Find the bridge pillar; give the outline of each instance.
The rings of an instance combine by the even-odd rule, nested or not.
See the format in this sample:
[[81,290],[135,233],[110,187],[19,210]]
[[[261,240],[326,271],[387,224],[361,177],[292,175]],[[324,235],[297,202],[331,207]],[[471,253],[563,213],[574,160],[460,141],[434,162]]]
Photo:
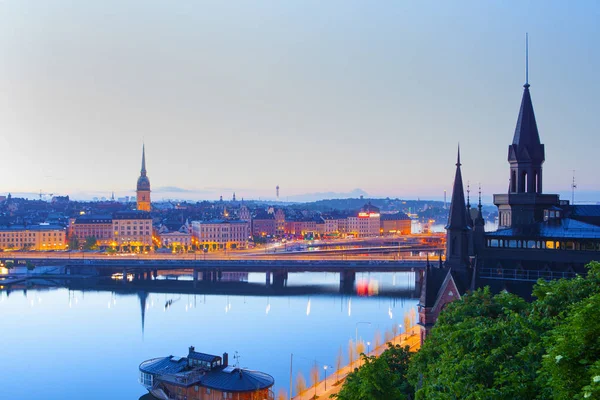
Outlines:
[[125,267],[123,270],[123,278],[122,280],[124,284],[127,283],[127,270]]
[[153,278],[155,281],[158,275],[158,271],[159,270],[155,269],[153,271]]
[[222,270],[217,270],[217,280],[220,281],[222,280],[222,276],[223,272]]
[[340,291],[343,292],[353,292],[356,276],[356,275],[355,271],[349,270],[345,270],[340,272]]
[[288,275],[287,271],[274,271],[273,274],[273,285],[277,288],[282,288],[286,285],[287,281]]
[[266,271],[266,286],[270,286],[271,282],[271,273],[270,271]]

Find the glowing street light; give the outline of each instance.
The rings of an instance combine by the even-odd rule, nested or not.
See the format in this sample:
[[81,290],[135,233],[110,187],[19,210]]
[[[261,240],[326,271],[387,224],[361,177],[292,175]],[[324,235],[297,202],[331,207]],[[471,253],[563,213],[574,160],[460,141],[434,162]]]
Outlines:
[[326,392],[327,389],[327,370],[328,366],[326,365],[324,365],[323,368],[324,368],[325,376],[325,386],[324,388]]

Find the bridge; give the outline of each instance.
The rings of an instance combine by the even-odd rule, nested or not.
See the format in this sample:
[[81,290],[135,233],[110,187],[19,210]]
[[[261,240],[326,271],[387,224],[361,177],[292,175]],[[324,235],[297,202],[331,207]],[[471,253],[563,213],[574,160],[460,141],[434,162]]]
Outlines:
[[[84,274],[105,275],[121,274],[126,285],[129,276],[136,280],[142,280],[156,278],[159,271],[191,270],[194,284],[198,282],[219,282],[224,272],[265,273],[265,283],[277,287],[286,286],[288,273],[315,272],[339,273],[340,278],[340,288],[351,290],[354,286],[357,272],[417,272],[425,269],[427,261],[417,258],[403,260],[385,259],[359,259],[355,258],[343,259],[334,259],[307,257],[262,257],[227,259],[208,258],[203,259],[148,256],[130,257],[99,255],[95,257],[45,257],[9,254],[0,256],[1,263],[11,261],[16,266],[41,266],[46,267],[57,266],[66,275],[80,275]],[[415,287],[420,287],[422,273],[415,273]]]

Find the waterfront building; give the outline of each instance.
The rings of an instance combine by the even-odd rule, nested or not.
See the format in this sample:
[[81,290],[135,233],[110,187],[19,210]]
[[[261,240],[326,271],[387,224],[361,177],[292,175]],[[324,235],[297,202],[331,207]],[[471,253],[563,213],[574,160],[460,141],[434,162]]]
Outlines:
[[192,221],[192,234],[195,242],[201,247],[211,250],[244,249],[248,247],[249,225],[246,221],[236,220],[229,220],[216,219],[208,221]]
[[171,356],[152,359],[142,362],[139,367],[139,381],[155,398],[162,399],[213,400],[230,399],[234,400],[275,399],[271,388],[274,384],[273,377],[265,373],[229,365],[227,352],[220,356],[197,352],[194,347],[190,346],[187,357],[179,357]]
[[151,251],[153,247],[152,228],[152,219],[149,213],[145,211],[136,210],[130,211],[117,212],[113,216],[113,241],[112,246],[117,247],[121,251],[125,250],[132,251]]
[[83,215],[70,220],[69,233],[69,238],[76,238],[79,243],[82,244],[86,241],[86,239],[91,237],[95,238],[99,246],[110,246],[113,240],[113,225],[112,216],[108,215]]
[[363,206],[359,212],[352,216],[348,216],[348,235],[353,235],[360,238],[365,237],[375,237],[380,235],[380,210],[369,202],[369,203]]
[[279,237],[283,236],[285,232],[285,213],[282,208],[277,208],[274,213],[275,221],[275,235]]
[[173,250],[190,250],[192,243],[192,238],[191,225],[186,222],[177,229],[171,230],[165,223],[158,228],[157,233],[158,245],[162,247],[170,248]]
[[313,236],[317,231],[316,220],[309,218],[301,218],[297,220],[285,220],[285,234],[289,235],[296,238],[304,238]]
[[143,145],[142,160],[141,174],[137,181],[137,188],[136,192],[137,196],[137,210],[144,211],[151,211],[150,184],[149,178],[147,176],[146,166],[145,159],[145,145]]
[[65,227],[54,225],[39,224],[41,225],[14,225],[7,227],[0,227],[0,250],[33,250],[37,251],[54,250],[63,250],[67,248],[66,235]]
[[412,221],[409,216],[402,212],[398,212],[390,214],[386,213],[380,215],[380,229],[382,235],[410,235],[411,233]]
[[276,223],[274,214],[263,210],[259,210],[252,220],[252,236],[264,237],[268,236],[271,237],[275,235],[276,231]]

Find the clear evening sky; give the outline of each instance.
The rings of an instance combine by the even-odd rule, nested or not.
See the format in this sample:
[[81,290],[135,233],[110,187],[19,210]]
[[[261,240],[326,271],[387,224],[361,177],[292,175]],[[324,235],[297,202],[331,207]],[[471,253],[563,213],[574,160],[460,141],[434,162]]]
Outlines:
[[276,1],[134,1],[0,0],[0,194],[37,191],[83,197],[133,194],[140,167],[142,141],[147,145],[147,165],[155,200],[167,197],[204,199],[229,198],[234,190],[239,198],[275,197],[275,185],[280,184],[282,198],[312,192],[348,192],[358,187],[374,197],[441,198],[444,189],[451,190],[457,143],[461,144],[464,180],[482,183],[485,194],[508,190],[507,147],[512,140],[525,77],[525,32],[529,32],[531,92],[542,142],[546,144],[544,191],[569,191],[573,169],[576,173],[580,196],[600,191],[598,114],[600,110],[600,3],[593,1]]

